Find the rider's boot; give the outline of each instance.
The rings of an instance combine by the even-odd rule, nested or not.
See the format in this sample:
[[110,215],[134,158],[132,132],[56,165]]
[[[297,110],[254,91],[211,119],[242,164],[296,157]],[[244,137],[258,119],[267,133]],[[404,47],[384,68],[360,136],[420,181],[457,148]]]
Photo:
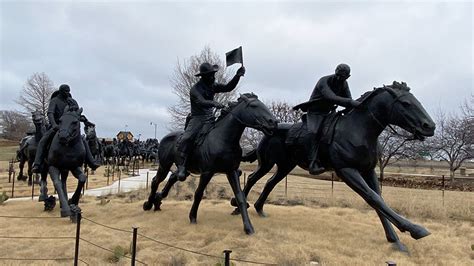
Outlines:
[[43,136],[39,142],[37,148],[35,156],[34,162],[32,165],[32,172],[35,173],[40,173],[41,171],[42,163],[46,154],[46,148],[47,146],[51,141],[54,136],[56,131],[52,130],[48,130]]
[[187,176],[188,176],[188,173],[186,169],[187,155],[186,153],[182,152],[180,152],[178,157],[177,160],[177,170],[176,175],[179,181],[185,181]]
[[85,147],[86,152],[86,156],[85,161],[88,166],[94,171],[101,165],[99,164],[97,164],[94,159],[90,150],[90,148],[87,141],[83,138],[82,139],[83,143]]
[[318,154],[319,145],[316,143],[314,143],[311,147],[311,149],[309,159],[310,162],[309,167],[309,173],[312,175],[318,175],[324,172],[325,170],[325,168],[319,165]]

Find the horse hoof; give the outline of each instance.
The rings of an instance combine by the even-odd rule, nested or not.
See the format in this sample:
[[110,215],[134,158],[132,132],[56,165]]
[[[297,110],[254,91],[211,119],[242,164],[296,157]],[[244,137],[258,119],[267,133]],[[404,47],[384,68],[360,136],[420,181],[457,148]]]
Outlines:
[[394,250],[404,253],[408,255],[410,255],[408,249],[404,244],[399,241],[396,241],[392,243],[392,246]]
[[250,228],[244,228],[244,230],[247,235],[251,235],[255,233],[255,231],[253,227],[248,227]]
[[240,211],[239,208],[235,208],[231,214],[232,215],[240,215]]
[[143,205],[143,209],[144,211],[148,211],[152,209],[151,208],[153,207],[153,204],[148,201],[145,201]]
[[256,207],[256,210],[257,212],[260,217],[265,218],[269,216],[262,210],[264,209],[257,209]]
[[431,234],[428,230],[423,227],[419,225],[414,225],[414,227],[411,231],[410,229],[410,234],[412,237],[413,238],[417,240],[427,236]]
[[230,204],[232,205],[230,206],[237,207],[238,207],[238,204],[236,199],[235,198],[231,198]]
[[69,210],[66,211],[62,210],[61,209],[60,215],[61,213],[61,217],[70,217],[71,215],[71,211]]
[[54,196],[50,196],[44,200],[44,211],[51,211],[55,208],[56,204],[56,198]]
[[42,202],[46,200],[47,198],[47,196],[45,195],[40,195],[38,199],[39,202]]

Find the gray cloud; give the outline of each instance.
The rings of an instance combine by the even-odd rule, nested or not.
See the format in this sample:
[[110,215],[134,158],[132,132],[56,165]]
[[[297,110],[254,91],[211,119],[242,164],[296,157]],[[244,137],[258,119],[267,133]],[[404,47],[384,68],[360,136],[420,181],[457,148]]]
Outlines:
[[[349,81],[354,98],[373,87],[399,80],[406,81],[418,98],[432,114],[439,107],[451,111],[473,92],[472,43],[472,3],[417,2],[353,3],[337,2],[230,3],[154,2],[7,2],[1,2],[1,90],[0,109],[19,109],[14,102],[27,78],[34,72],[46,72],[56,85],[67,83],[71,85],[73,95],[84,108],[87,116],[96,123],[100,136],[113,136],[127,125],[137,136],[140,132],[143,138],[153,137],[154,131],[151,120],[159,125],[158,135],[162,136],[168,132],[169,117],[166,110],[178,100],[171,90],[169,80],[177,61],[198,53],[207,44],[222,57],[228,51],[240,45],[244,46],[244,59],[247,73],[240,86],[242,92],[253,91],[264,101],[285,100],[294,104],[307,100],[319,76],[332,73],[338,63],[345,62],[351,65],[353,73]],[[235,67],[227,70],[234,74]]]

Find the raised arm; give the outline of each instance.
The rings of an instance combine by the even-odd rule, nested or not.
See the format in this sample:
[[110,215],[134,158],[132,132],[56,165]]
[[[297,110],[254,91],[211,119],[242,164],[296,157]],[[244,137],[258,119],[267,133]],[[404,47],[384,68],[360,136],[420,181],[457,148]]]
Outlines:
[[215,93],[228,92],[232,91],[237,85],[240,79],[245,73],[245,66],[244,68],[243,66],[238,69],[236,74],[229,83],[225,84],[216,84],[214,87],[214,91]]

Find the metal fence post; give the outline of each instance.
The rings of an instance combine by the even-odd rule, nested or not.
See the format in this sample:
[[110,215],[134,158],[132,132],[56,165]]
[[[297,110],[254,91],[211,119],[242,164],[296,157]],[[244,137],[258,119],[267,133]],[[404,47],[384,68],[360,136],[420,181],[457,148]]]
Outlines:
[[85,188],[88,189],[88,182],[89,174],[89,170],[87,170],[86,175],[86,181]]
[[132,255],[131,264],[133,266],[135,266],[136,250],[137,234],[138,228],[136,227],[132,227],[133,229],[132,247],[131,254],[132,252],[131,257]]
[[288,195],[287,191],[288,193],[288,180],[286,175],[285,178],[285,198],[287,198],[287,193]]
[[149,172],[147,171],[146,187],[146,190],[148,190],[149,180]]
[[14,196],[14,191],[15,181],[15,177],[13,177],[12,180],[12,189],[11,198],[15,197]]
[[331,197],[333,197],[334,189],[334,174],[332,171],[331,176]]
[[387,266],[396,266],[397,265],[396,262],[390,261],[386,261]]
[[77,215],[77,222],[76,233],[75,250],[74,262],[74,266],[76,266],[78,265],[79,253],[79,248],[80,232],[80,228],[82,215],[81,212],[79,212],[75,215]]
[[444,207],[445,201],[445,175],[442,175],[442,203]]
[[246,181],[247,177],[246,179],[246,174],[244,171],[244,181],[243,179],[244,183],[243,181],[244,187],[246,186]]
[[[31,197],[32,201],[34,197],[34,191],[35,183],[33,179],[32,181],[32,186]],[[36,172],[35,176],[35,180],[36,180],[36,176],[38,175]]]
[[230,266],[230,253],[232,253],[232,251],[230,250],[224,250],[223,253],[225,254],[224,263],[225,266]]

